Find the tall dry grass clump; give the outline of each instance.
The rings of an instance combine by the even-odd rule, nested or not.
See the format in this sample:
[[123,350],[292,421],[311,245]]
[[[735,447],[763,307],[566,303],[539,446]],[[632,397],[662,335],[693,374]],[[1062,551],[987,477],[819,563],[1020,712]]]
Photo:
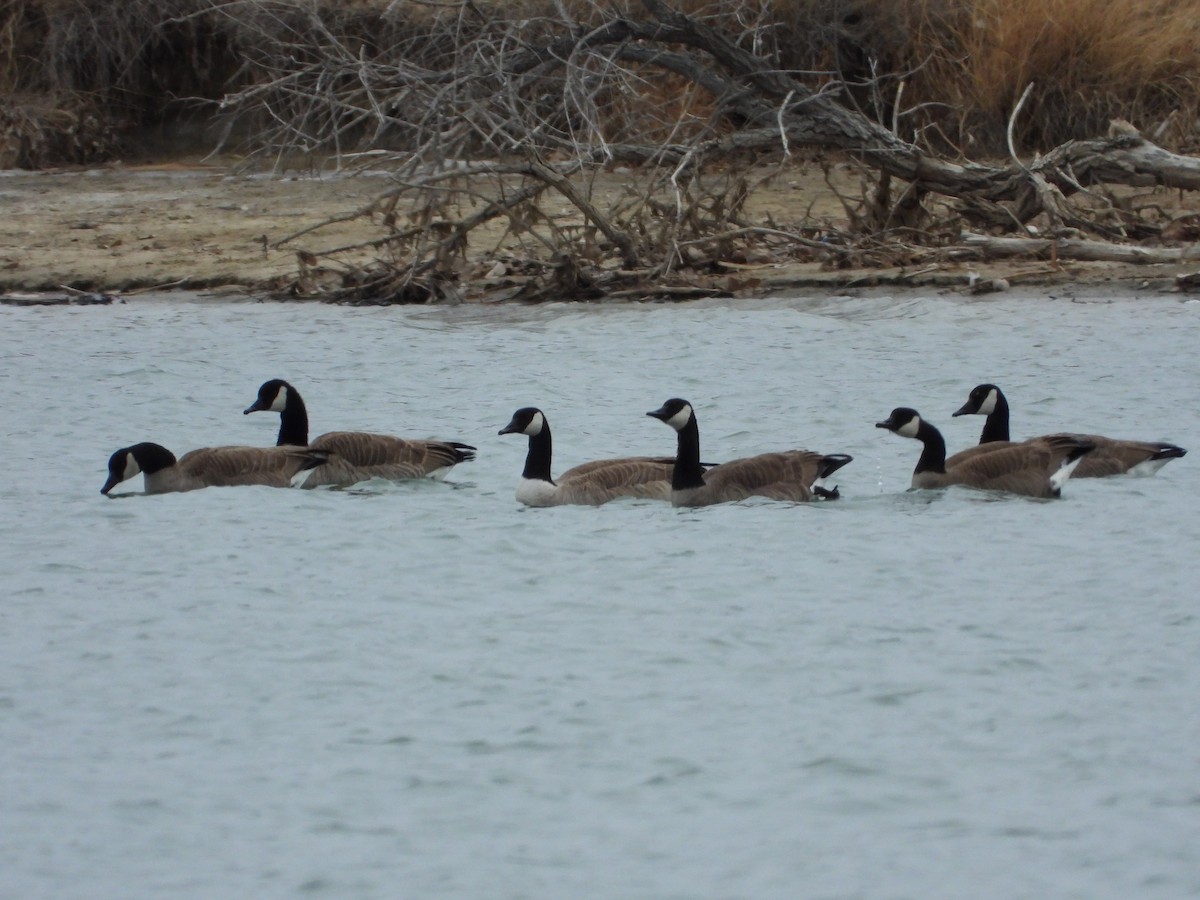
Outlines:
[[938,0],[909,0],[899,4],[908,38],[903,57],[894,60],[891,71],[912,71],[910,102],[933,104],[919,122],[939,128],[946,139],[970,155],[1004,152],[1006,125],[1020,96],[1031,82],[1034,87],[1014,126],[1019,151],[1044,150],[1069,140],[1104,134],[1111,118],[1125,119],[1162,142],[1183,149],[1198,146],[1196,126],[1200,112],[1200,0],[976,0],[967,4]]
[[[1122,117],[1169,146],[1183,150],[1200,144],[1200,0],[823,0],[746,0],[736,3],[707,0],[679,0],[673,5],[730,35],[742,48],[774,60],[815,87],[840,81],[846,101],[887,125],[897,120],[904,137],[973,156],[1005,155],[1007,122],[1018,99],[1031,81],[1035,85],[1014,130],[1023,151],[1045,150],[1065,141],[1104,134],[1111,119]],[[591,0],[548,1],[541,5],[543,16],[563,7],[582,24],[595,24],[598,8]],[[610,6],[634,18],[644,15],[637,0],[620,0]],[[666,86],[647,85],[648,98],[655,101]]]

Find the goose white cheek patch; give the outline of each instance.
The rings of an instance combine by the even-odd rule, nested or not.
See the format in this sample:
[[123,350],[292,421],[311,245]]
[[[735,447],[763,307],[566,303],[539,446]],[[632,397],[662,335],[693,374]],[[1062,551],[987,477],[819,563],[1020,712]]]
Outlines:
[[132,453],[126,453],[126,463],[122,477],[122,481],[128,480],[140,473],[141,469]]
[[988,415],[992,414],[995,410],[997,402],[997,393],[995,389],[989,391],[987,396],[979,409],[979,414]]
[[909,438],[916,438],[920,427],[920,421],[919,417],[914,417],[895,431],[898,435]]
[[539,412],[532,417],[528,426],[522,432],[528,436],[535,436],[541,433],[544,427],[545,420],[543,414]]
[[288,392],[286,387],[279,389],[274,400],[269,408],[270,412],[283,412],[287,405],[287,398]]
[[688,405],[684,405],[677,413],[667,420],[667,424],[678,431],[685,427],[692,414],[692,408]]

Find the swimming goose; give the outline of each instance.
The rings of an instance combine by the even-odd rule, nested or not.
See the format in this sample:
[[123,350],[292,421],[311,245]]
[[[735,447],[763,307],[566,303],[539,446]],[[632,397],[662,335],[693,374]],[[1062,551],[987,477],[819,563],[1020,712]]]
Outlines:
[[308,419],[305,404],[299,392],[285,380],[273,379],[261,384],[256,401],[244,410],[244,414],[260,411],[279,412],[281,423],[276,446],[304,446],[331,451],[332,455],[328,464],[313,472],[304,482],[303,487],[323,485],[349,485],[373,478],[394,480],[444,476],[457,463],[474,459],[476,448],[464,443],[405,439],[388,435],[359,432],[328,432],[308,442]]
[[516,500],[529,506],[540,507],[575,504],[580,505],[599,505],[618,498],[629,497],[669,500],[671,495],[671,478],[674,458],[629,457],[598,460],[582,464],[564,472],[556,480],[551,477],[552,439],[549,424],[543,412],[533,406],[517,410],[508,424],[498,434],[524,434],[530,438],[521,482],[517,487]]
[[111,455],[108,465],[109,476],[100,492],[107,495],[116,485],[142,472],[144,479],[144,489],[147,494],[188,491],[213,486],[262,485],[288,488],[297,474],[324,464],[330,455],[327,451],[296,448],[228,446],[197,449],[189,452],[177,460],[173,453],[158,443],[144,442],[120,449]]
[[1085,455],[1094,449],[1094,445],[1071,435],[1053,435],[1003,447],[973,456],[953,465],[947,460],[945,442],[937,428],[923,419],[912,408],[895,408],[886,420],[876,423],[876,427],[886,429],[901,436],[921,440],[924,449],[913,472],[912,488],[941,488],[958,485],[1045,498],[1060,496],[1062,487]]
[[660,408],[646,414],[667,424],[677,432],[677,454],[672,472],[671,499],[674,506],[697,507],[761,496],[772,499],[803,502],[818,498],[834,499],[838,496],[837,488],[827,489],[822,481],[851,461],[853,457],[843,454],[824,455],[806,450],[793,450],[763,454],[722,463],[706,472],[700,460],[698,425],[692,405],[681,398],[671,398]]
[[[1104,436],[1085,434],[1073,434],[1076,438],[1095,444],[1096,448],[1081,461],[1073,477],[1102,477],[1121,474],[1151,475],[1170,461],[1186,454],[1185,449],[1170,443],[1112,439]],[[953,416],[976,414],[986,416],[978,447],[972,449],[985,450],[994,442],[1009,442],[1009,405],[1002,391],[995,384],[981,384],[972,389],[965,404],[956,411]]]

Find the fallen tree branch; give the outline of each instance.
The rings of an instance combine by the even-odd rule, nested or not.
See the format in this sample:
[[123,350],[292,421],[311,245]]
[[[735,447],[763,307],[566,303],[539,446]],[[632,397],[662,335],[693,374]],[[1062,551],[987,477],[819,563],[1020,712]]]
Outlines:
[[1192,245],[1181,247],[1148,247],[1072,238],[1032,238],[998,237],[965,232],[962,236],[962,249],[952,248],[946,254],[952,258],[1001,259],[1019,257],[1048,258],[1055,252],[1058,258],[1085,261],[1144,264],[1180,263],[1200,259],[1200,246]]

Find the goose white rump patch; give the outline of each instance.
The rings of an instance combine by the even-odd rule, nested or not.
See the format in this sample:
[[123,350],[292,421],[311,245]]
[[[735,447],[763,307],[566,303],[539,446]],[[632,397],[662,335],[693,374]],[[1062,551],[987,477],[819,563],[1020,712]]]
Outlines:
[[1069,479],[1071,475],[1084,457],[1081,456],[1069,462],[1064,462],[1054,474],[1050,476],[1050,484],[1056,490],[1060,490]]
[[1136,464],[1127,470],[1126,475],[1137,477],[1151,476],[1158,472],[1161,468],[1171,461],[1171,458],[1163,459],[1150,459]]

